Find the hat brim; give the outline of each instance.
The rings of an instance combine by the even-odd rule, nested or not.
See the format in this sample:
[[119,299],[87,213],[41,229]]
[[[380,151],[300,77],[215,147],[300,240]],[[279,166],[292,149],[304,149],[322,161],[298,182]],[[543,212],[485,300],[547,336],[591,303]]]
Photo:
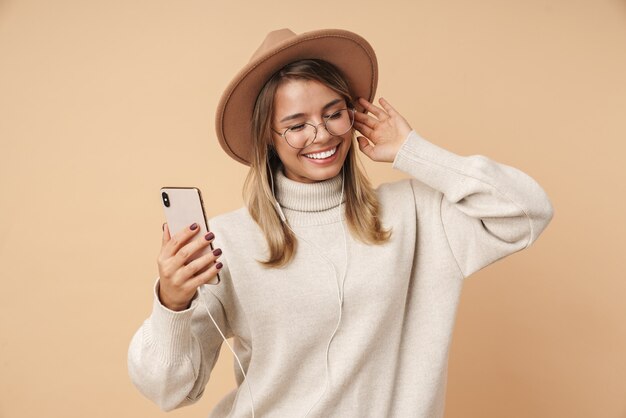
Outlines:
[[348,31],[336,29],[329,29],[304,33],[279,44],[273,49],[249,62],[236,76],[225,89],[217,107],[215,127],[220,145],[233,159],[250,166],[253,157],[252,134],[251,129],[254,105],[261,88],[274,73],[289,63],[302,59],[319,59],[327,61],[337,67],[346,79],[351,93],[355,98],[362,97],[371,102],[375,94],[378,78],[377,60],[373,49],[367,41],[358,35]]

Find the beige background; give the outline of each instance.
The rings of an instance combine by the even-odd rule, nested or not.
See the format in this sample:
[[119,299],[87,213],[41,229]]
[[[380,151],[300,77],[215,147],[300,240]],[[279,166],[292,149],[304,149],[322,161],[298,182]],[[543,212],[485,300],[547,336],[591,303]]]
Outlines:
[[[286,26],[298,32],[338,26],[362,34],[376,49],[380,66],[379,94],[385,95],[423,137],[461,155],[481,154],[526,171],[545,188],[555,207],[555,219],[534,246],[481,270],[466,282],[450,355],[446,418],[553,417],[626,417],[626,286],[624,270],[625,231],[626,49],[626,0],[575,0],[383,1],[247,2],[237,1],[60,1],[0,0],[0,417],[165,417],[129,383],[126,366],[127,346],[134,331],[149,314],[163,219],[157,190],[164,185],[195,185],[203,190],[209,216],[239,207],[245,168],[226,157],[215,141],[213,115],[220,92],[269,31]],[[231,354],[225,349],[201,402],[168,415],[172,417],[203,417],[233,385]],[[402,177],[388,166],[366,163],[375,184]]]

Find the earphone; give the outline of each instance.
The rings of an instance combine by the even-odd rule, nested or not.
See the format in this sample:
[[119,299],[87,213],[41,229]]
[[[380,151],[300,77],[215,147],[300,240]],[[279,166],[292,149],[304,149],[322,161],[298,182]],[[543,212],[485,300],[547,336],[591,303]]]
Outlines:
[[[283,211],[278,201],[275,196],[273,173],[268,161],[272,195],[277,213],[285,226],[300,240],[315,248],[317,254],[325,260],[332,268],[333,274],[337,288],[339,313],[337,324],[327,344],[325,356],[325,386],[323,391],[318,398],[309,408],[303,418],[306,418],[323,397],[329,386],[329,352],[331,343],[335,336],[341,323],[345,280],[347,275],[348,263],[348,250],[346,232],[342,217],[341,205],[343,201],[345,181],[345,172],[342,166],[342,184],[341,193],[338,206],[339,208],[339,222],[342,228],[344,243],[345,267],[339,284],[337,269],[334,264],[323,252],[319,246],[301,237],[291,228]],[[255,416],[254,404],[252,391],[245,372],[237,355],[229,343],[213,317],[207,305],[205,290],[203,286],[199,286],[198,290],[201,295],[203,304],[209,316],[226,344],[234,356],[242,373],[249,392],[252,412],[252,418],[256,417]]]

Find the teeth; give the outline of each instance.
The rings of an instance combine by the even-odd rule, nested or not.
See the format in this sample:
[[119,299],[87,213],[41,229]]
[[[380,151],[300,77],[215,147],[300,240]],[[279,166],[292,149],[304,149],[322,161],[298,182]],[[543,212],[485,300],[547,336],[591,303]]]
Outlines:
[[324,152],[309,154],[305,154],[306,157],[314,159],[324,159],[329,157],[335,154],[337,150],[337,147],[336,147],[332,149]]

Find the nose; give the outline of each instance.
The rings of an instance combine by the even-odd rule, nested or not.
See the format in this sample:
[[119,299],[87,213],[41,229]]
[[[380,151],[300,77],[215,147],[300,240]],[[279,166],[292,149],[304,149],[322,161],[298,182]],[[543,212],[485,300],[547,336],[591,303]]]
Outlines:
[[324,122],[321,123],[319,123],[316,127],[316,137],[314,141],[312,141],[318,143],[323,142],[335,136],[328,131]]

